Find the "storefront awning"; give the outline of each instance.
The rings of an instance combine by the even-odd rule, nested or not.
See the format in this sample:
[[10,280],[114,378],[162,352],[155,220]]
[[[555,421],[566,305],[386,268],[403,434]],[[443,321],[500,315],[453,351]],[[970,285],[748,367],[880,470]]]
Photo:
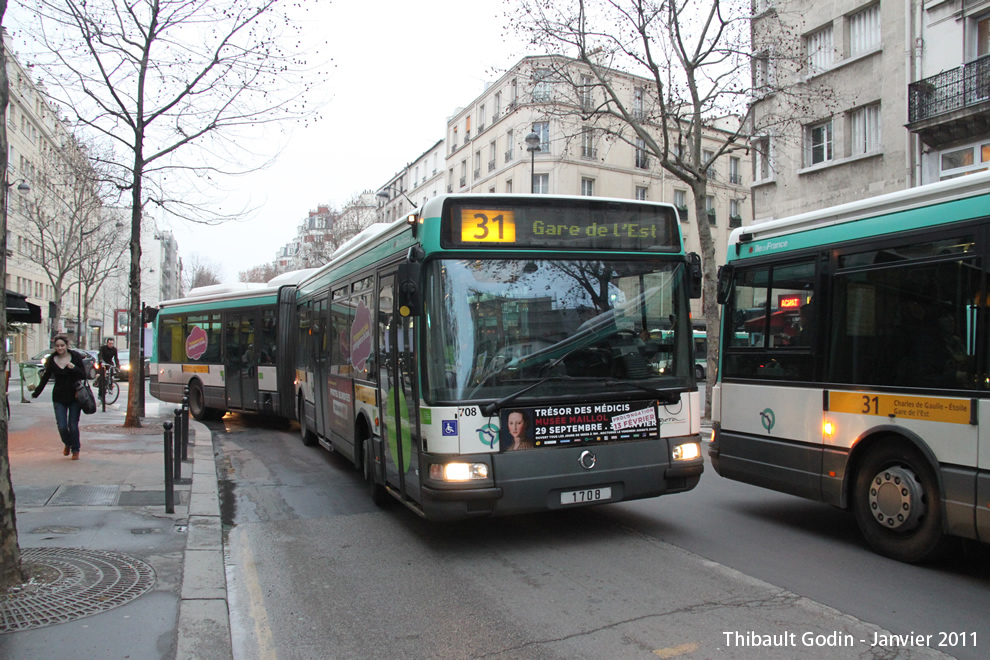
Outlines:
[[8,323],[12,322],[27,323],[42,323],[41,311],[40,307],[26,301],[26,296],[21,294],[6,290],[6,318]]

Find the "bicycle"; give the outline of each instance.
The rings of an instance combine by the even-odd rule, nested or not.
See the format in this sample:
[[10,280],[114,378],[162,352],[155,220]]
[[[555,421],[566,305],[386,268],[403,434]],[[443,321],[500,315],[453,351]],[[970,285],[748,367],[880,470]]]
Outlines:
[[111,405],[116,402],[119,397],[120,389],[115,377],[116,367],[112,364],[106,364],[100,363],[100,370],[98,378],[98,390],[100,398],[106,405]]

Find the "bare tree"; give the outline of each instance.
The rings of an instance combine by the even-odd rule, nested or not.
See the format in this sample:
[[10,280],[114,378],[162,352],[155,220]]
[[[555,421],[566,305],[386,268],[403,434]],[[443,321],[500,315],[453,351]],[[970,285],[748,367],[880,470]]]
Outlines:
[[218,263],[194,253],[185,261],[183,273],[183,294],[187,294],[193,288],[213,285],[223,283],[223,269]]
[[[300,36],[303,23],[286,14],[297,9],[301,2],[284,0],[87,0],[33,0],[29,5],[35,19],[31,30],[42,47],[35,60],[55,85],[57,99],[72,112],[77,123],[117,144],[117,156],[109,163],[117,167],[117,187],[130,201],[130,384],[125,427],[140,427],[139,395],[141,311],[141,229],[144,206],[152,203],[179,217],[201,222],[218,222],[229,218],[216,213],[195,190],[214,188],[218,177],[255,169],[259,158],[246,150],[257,141],[257,131],[276,119],[313,117],[305,102],[311,87],[322,82],[322,76],[306,63],[306,46]],[[255,164],[244,165],[240,156]]]
[[240,282],[255,283],[266,283],[281,273],[280,269],[275,264],[263,264],[239,273],[238,279]]
[[[0,406],[0,589],[19,583],[24,579],[21,563],[21,554],[18,542],[15,509],[15,498],[11,480],[8,445],[9,420],[6,406]],[[0,36],[0,116],[6,117],[9,100],[9,90],[7,74],[5,44]],[[4,187],[0,194],[0,255],[6,255],[7,245],[7,203],[9,187],[5,174],[3,180]],[[0,368],[6,369],[8,357],[6,351],[6,296],[0,296],[0,313],[4,321],[0,329]],[[9,154],[6,121],[0,127],[0,171],[7,172]],[[6,257],[0,259],[0,282],[6,281]],[[3,20],[7,6],[6,0],[0,0],[0,25]]]
[[[772,47],[750,29],[751,0],[563,0],[551,3],[540,0],[519,0],[518,11],[511,16],[514,26],[538,51],[564,54],[539,61],[540,70],[533,72],[534,80],[555,89],[547,109],[548,116],[568,118],[576,133],[591,129],[608,141],[628,143],[679,179],[692,191],[703,266],[703,311],[708,334],[706,417],[710,417],[712,388],[717,365],[719,310],[716,300],[716,257],[706,205],[710,168],[719,156],[741,149],[749,150],[748,135],[777,130],[783,123],[799,121],[813,99],[827,98],[828,91],[809,83],[783,88],[768,72],[801,65],[800,53],[786,52],[786,44],[796,41],[778,38]],[[756,125],[750,102],[768,93],[793,97],[787,112],[763,114]],[[780,17],[777,35],[794,32]],[[643,83],[631,90],[628,73],[637,76]]]

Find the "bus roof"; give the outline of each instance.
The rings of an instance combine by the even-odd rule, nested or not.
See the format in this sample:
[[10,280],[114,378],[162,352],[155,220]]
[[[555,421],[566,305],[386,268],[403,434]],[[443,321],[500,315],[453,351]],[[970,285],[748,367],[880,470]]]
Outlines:
[[254,298],[275,294],[283,286],[297,284],[317,269],[302,269],[281,274],[273,278],[266,283],[250,283],[244,282],[210,285],[191,289],[185,297],[163,301],[159,304],[159,308],[170,307],[181,305],[196,304]]
[[[969,199],[990,194],[990,171],[895,192],[776,220],[767,221],[734,229],[729,238],[729,260],[798,248],[806,245],[770,240],[829,227],[840,227],[848,223],[900,213],[937,204]],[[843,238],[875,235],[913,228],[903,223],[892,223],[884,225],[847,227],[842,233],[829,236],[827,240],[808,241],[808,245],[822,244]],[[957,213],[917,219],[917,227],[966,219],[964,214]],[[986,215],[986,207],[980,204],[984,208],[973,217]],[[742,249],[743,243],[751,246],[747,252]],[[978,211],[974,205],[969,210]],[[733,244],[737,250],[730,250]]]

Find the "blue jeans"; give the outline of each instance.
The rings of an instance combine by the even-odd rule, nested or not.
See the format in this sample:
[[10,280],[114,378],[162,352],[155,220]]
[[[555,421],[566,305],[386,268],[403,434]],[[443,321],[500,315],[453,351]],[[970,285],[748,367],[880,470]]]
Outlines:
[[54,407],[57,426],[63,443],[68,446],[71,451],[76,452],[80,451],[80,436],[78,424],[81,412],[81,408],[78,402],[74,401],[70,404],[54,402]]

